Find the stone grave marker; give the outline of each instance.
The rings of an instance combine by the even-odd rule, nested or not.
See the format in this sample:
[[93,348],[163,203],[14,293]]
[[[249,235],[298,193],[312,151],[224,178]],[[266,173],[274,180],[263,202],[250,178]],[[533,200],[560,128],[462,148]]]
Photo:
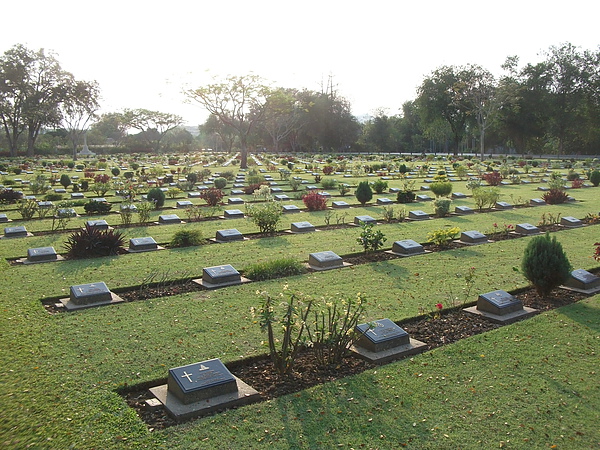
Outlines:
[[396,254],[402,256],[409,256],[421,254],[425,253],[423,246],[417,242],[411,239],[406,239],[393,242],[391,253]]
[[549,187],[545,186],[541,186],[537,187],[537,190],[540,191],[549,191],[550,189]]
[[82,199],[84,198],[84,194],[79,192],[75,192],[77,193],[71,193],[70,195],[71,199]]
[[244,200],[242,198],[236,197],[231,197],[229,198],[228,199],[228,204],[244,204]]
[[38,248],[29,248],[27,251],[27,258],[20,261],[25,264],[29,264],[47,262],[51,262],[65,259],[57,254],[54,247],[40,247]]
[[467,197],[464,193],[459,192],[456,192],[452,193],[452,198],[457,199],[463,199]]
[[428,191],[432,190],[430,188],[430,186],[428,186],[422,185],[420,188],[421,191]]
[[343,201],[333,201],[332,204],[332,208],[340,209],[341,208],[349,208],[350,206],[347,202]]
[[471,208],[467,206],[456,206],[455,209],[455,213],[458,214],[462,215],[469,214],[473,214],[474,212],[475,211]]
[[368,215],[362,215],[358,216],[355,216],[354,219],[353,223],[356,225],[360,225],[364,223],[368,223],[377,224],[377,220],[372,217]]
[[225,210],[224,213],[224,218],[227,219],[237,219],[244,218],[244,214],[241,210],[237,209],[234,209],[230,210]]
[[460,242],[463,243],[472,245],[479,244],[488,243],[488,237],[478,231],[472,230],[468,231],[461,232]]
[[420,202],[431,201],[433,200],[433,198],[425,194],[419,194],[421,195],[416,195],[416,200]]
[[176,202],[176,207],[180,209],[183,208],[188,208],[194,205],[193,204],[191,201],[187,200],[181,200]]
[[283,205],[282,208],[283,212],[286,213],[296,213],[301,212],[301,209],[299,208],[295,205]]
[[562,288],[590,294],[600,291],[600,277],[597,276],[583,269],[578,269],[571,272],[571,276],[570,277]]
[[244,283],[250,281],[246,278],[242,277],[238,271],[233,266],[226,264],[228,265],[223,265],[203,268],[203,275],[201,280],[192,280],[196,283],[208,289],[212,289]]
[[392,187],[393,188],[389,188],[389,192],[392,193],[396,193],[400,192],[400,188]]
[[187,197],[190,198],[200,198],[200,192],[195,191],[193,192],[188,192]]
[[94,201],[98,202],[105,203],[107,202],[105,198],[94,198],[90,199],[90,201]]
[[429,215],[423,211],[421,210],[412,210],[414,211],[409,211],[409,215],[408,218],[414,220],[424,220],[429,219]]
[[301,233],[312,232],[316,231],[316,229],[314,225],[307,221],[304,221],[300,222],[295,222],[291,224],[291,230],[289,230],[293,233]]
[[0,213],[0,223],[8,223],[9,221],[9,219],[5,213]]
[[480,315],[496,323],[510,323],[519,319],[527,317],[535,313],[535,309],[524,307],[521,301],[507,292],[502,290],[497,290],[488,293],[480,294],[476,306],[465,308],[464,311],[474,314]]
[[513,207],[510,203],[504,202],[496,202],[495,207],[496,209],[501,210],[508,210],[513,208]]
[[379,205],[390,205],[394,203],[391,199],[387,198],[378,198],[376,202]]
[[98,219],[94,220],[89,220],[85,222],[88,227],[92,227],[98,229],[104,230],[108,230],[109,226],[106,220],[101,219]]
[[236,229],[225,229],[221,230],[217,230],[216,234],[215,241],[220,243],[236,241],[243,241],[244,237],[242,233]]
[[230,193],[232,195],[242,195],[246,193],[243,190],[239,189],[232,189]]
[[278,201],[283,201],[290,200],[289,196],[285,194],[279,194],[274,196],[274,199]]
[[137,208],[136,205],[132,204],[122,204],[120,207],[121,212],[130,212],[132,213],[137,212]]
[[306,189],[309,190],[317,190],[318,188],[318,187],[314,185],[313,185],[306,186]]
[[270,190],[272,194],[278,194],[283,192],[283,189],[279,187],[271,187]]
[[4,238],[18,238],[31,236],[31,234],[27,232],[25,226],[16,226],[14,227],[5,227],[4,230]]
[[55,187],[54,192],[60,194],[65,194],[67,193],[66,189],[62,188],[56,188]]
[[61,299],[60,301],[65,306],[67,310],[73,310],[103,305],[123,302],[122,299],[110,291],[104,282],[98,282],[89,284],[75,285],[70,287],[70,297],[66,299]]
[[572,228],[579,227],[583,226],[583,225],[582,221],[576,218],[571,216],[566,216],[568,217],[562,217],[560,223],[561,226],[568,228]]
[[321,271],[324,270],[335,269],[350,266],[350,263],[344,263],[342,258],[332,251],[323,251],[309,254],[308,266],[312,269]]
[[163,215],[159,215],[159,218],[158,223],[167,225],[168,224],[177,224],[182,223],[182,221],[177,214],[167,214]]
[[323,192],[320,192],[317,194],[325,198],[331,198],[331,194],[325,191],[321,191]]
[[75,209],[73,208],[61,208],[57,210],[57,217],[76,217],[78,216]]
[[521,224],[517,224],[515,228],[515,232],[518,234],[525,235],[532,235],[540,233],[540,232],[539,228],[531,224],[527,223],[523,223]]
[[145,252],[150,251],[161,250],[165,248],[158,246],[158,245],[154,238],[150,237],[140,237],[138,238],[131,238],[129,242],[129,247],[128,251],[133,253],[138,252]]
[[373,323],[366,323],[357,325],[354,330],[361,335],[350,349],[358,355],[358,356],[368,361],[376,363],[384,363],[402,357],[422,352],[426,349],[426,344],[410,338],[409,334],[403,329],[388,318],[377,320]]
[[546,203],[543,199],[539,198],[534,198],[529,200],[531,201],[529,202],[530,206],[541,206],[546,205]]
[[150,392],[163,404],[168,414],[179,422],[211,413],[218,410],[239,406],[250,403],[259,399],[260,394],[245,383],[233,375],[219,359],[212,359],[170,369],[168,373],[167,384],[150,388]]
[[40,201],[36,203],[40,209],[48,209],[52,207],[53,206],[53,202],[49,201]]

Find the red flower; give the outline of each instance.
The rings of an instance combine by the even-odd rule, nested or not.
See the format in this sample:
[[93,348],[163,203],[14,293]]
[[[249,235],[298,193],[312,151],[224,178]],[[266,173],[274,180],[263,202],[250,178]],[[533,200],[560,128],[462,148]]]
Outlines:
[[443,305],[440,303],[436,304],[435,306],[438,310],[442,310],[443,309]]

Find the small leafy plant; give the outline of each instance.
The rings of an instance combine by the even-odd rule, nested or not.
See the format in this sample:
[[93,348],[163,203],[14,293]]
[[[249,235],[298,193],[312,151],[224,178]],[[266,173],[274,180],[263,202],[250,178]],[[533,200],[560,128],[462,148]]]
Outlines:
[[282,212],[281,206],[271,201],[261,205],[248,205],[246,211],[250,221],[251,221],[259,228],[259,232],[264,235],[271,235],[275,233],[277,229],[277,226],[281,219],[283,213]]
[[374,225],[371,223],[367,223],[363,222],[361,225],[362,230],[360,235],[357,239],[357,242],[363,246],[365,253],[376,251],[381,247],[387,239],[384,234],[381,230],[374,230]]
[[322,195],[318,192],[310,192],[302,196],[303,203],[309,211],[316,211],[323,210],[327,209],[327,198]]
[[216,206],[220,204],[224,196],[223,192],[217,188],[209,188],[201,192],[200,197],[206,202],[208,206]]
[[565,203],[568,199],[568,194],[564,191],[560,189],[551,189],[544,193],[542,199],[548,204],[560,204]]
[[435,244],[442,248],[447,248],[452,240],[456,239],[460,232],[460,227],[452,227],[450,228],[442,228],[432,231],[427,234],[427,238],[428,242]]
[[204,239],[200,230],[178,230],[173,236],[170,243],[170,247],[175,248],[194,246],[202,245],[206,243],[205,239]]
[[305,267],[300,262],[293,258],[289,257],[264,262],[256,263],[249,266],[244,270],[244,274],[250,279],[256,281],[261,281],[278,278],[302,274],[306,271]]

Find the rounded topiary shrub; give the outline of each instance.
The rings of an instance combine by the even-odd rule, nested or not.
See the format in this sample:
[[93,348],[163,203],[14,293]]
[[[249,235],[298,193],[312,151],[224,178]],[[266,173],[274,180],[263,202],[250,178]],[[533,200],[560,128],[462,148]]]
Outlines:
[[359,183],[356,190],[355,195],[358,201],[363,205],[368,202],[373,198],[373,193],[368,181],[364,181]]
[[227,180],[223,177],[219,177],[215,179],[214,180],[214,187],[218,189],[223,189],[225,188],[227,184]]
[[591,172],[590,177],[590,181],[596,188],[600,183],[600,172],[599,170],[595,170]]
[[399,191],[397,195],[397,202],[402,204],[409,203],[413,202],[416,198],[416,194],[412,191]]
[[165,200],[165,193],[159,188],[153,188],[151,189],[150,189],[147,195],[147,199],[155,204],[155,208],[158,209],[164,206]]
[[557,241],[555,235],[551,238],[548,232],[543,236],[534,237],[528,244],[525,250],[521,265],[521,270],[528,281],[533,285],[540,296],[545,296],[553,289],[566,282],[570,276],[571,269],[571,265],[563,249],[561,244]]
[[431,183],[430,187],[431,191],[435,194],[436,197],[446,197],[451,194],[452,190],[452,183],[448,181],[437,181],[432,183]]

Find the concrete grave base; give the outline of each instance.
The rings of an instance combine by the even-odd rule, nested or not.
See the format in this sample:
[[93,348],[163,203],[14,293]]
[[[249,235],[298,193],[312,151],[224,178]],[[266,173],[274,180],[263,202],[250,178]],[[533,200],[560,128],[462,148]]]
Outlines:
[[527,307],[523,307],[523,309],[502,315],[499,315],[483,311],[477,309],[477,306],[466,308],[462,310],[466,312],[472,314],[481,316],[495,323],[504,324],[509,324],[525,318],[531,317],[537,313],[537,310],[532,308]]
[[246,237],[243,237],[243,239],[229,240],[218,240],[215,238],[209,238],[208,241],[215,243],[228,243],[246,241],[250,239]]
[[249,404],[260,400],[260,393],[235,376],[237,387],[237,392],[228,393],[220,395],[189,404],[184,404],[174,395],[168,392],[167,384],[148,389],[152,394],[163,404],[168,414],[179,422],[206,415],[218,410]]
[[240,280],[231,281],[229,282],[219,283],[219,284],[207,282],[202,279],[194,279],[191,281],[205,288],[210,290],[219,288],[247,283],[253,281],[244,277],[240,277]]
[[584,289],[576,288],[562,285],[558,288],[575,292],[586,294],[596,294],[594,293],[600,292],[600,286],[594,287],[596,288]]
[[378,352],[374,352],[355,345],[351,346],[350,350],[364,360],[377,364],[383,364],[403,357],[420,353],[427,349],[427,344],[424,343],[415,339],[410,338],[410,343]]
[[30,259],[24,258],[19,259],[15,262],[20,263],[27,265],[32,264],[36,264],[52,262],[61,261],[65,260],[66,259],[62,256],[57,254],[55,259],[50,260],[32,261],[28,260]]
[[299,231],[286,230],[283,232],[290,234],[305,234],[315,232],[320,232],[323,230],[317,229],[313,229],[315,230]]
[[91,303],[78,305],[72,302],[70,298],[65,298],[59,300],[64,306],[68,311],[72,311],[94,307],[120,303],[125,301],[117,295],[111,292],[111,301],[102,301]]
[[329,270],[338,269],[351,266],[353,265],[352,263],[344,262],[342,262],[341,265],[334,266],[330,267],[320,267],[308,264],[307,262],[304,267],[317,271],[324,271]]
[[26,232],[28,233],[26,235],[16,236],[4,236],[6,235],[0,236],[0,239],[16,239],[26,237],[31,237],[35,236],[30,232]]
[[387,250],[389,251],[385,251],[385,253],[401,257],[408,257],[422,255],[432,253],[432,251],[428,250],[424,250],[423,252],[408,254],[396,252],[391,251],[393,250]]
[[462,244],[468,246],[473,246],[491,243],[495,242],[491,240],[487,240],[482,242],[466,242],[459,239],[455,240],[452,242]]
[[127,252],[130,253],[139,253],[155,251],[160,250],[165,250],[165,247],[160,246],[156,246],[158,247],[154,248],[138,250],[127,249]]

